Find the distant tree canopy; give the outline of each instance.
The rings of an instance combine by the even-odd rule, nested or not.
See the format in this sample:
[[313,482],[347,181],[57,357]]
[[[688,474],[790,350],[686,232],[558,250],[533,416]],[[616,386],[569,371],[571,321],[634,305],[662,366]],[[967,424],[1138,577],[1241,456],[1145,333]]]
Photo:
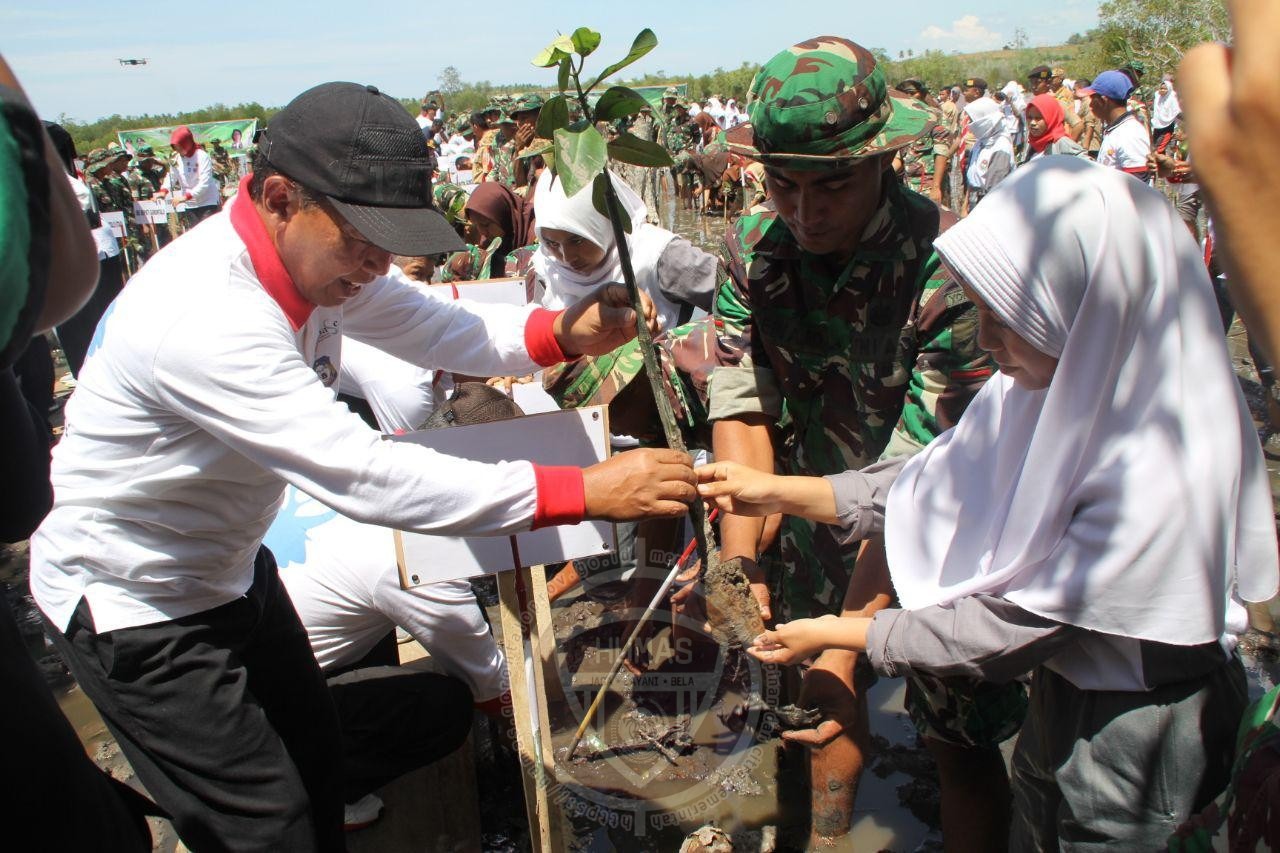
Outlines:
[[1225,0],[1104,0],[1099,7],[1099,27],[1090,33],[1091,41],[1116,65],[1133,58],[1143,62],[1151,76],[1174,72],[1183,53],[1196,44],[1206,41],[1227,41],[1230,36],[1230,23]]

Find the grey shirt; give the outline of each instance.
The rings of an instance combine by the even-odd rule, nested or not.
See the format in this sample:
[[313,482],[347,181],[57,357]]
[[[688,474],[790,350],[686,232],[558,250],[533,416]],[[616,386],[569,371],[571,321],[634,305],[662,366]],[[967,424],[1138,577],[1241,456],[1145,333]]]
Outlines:
[[[877,672],[889,677],[905,676],[919,670],[943,677],[960,676],[999,683],[1012,680],[1044,664],[1084,689],[1145,690],[1206,674],[1227,661],[1223,646],[1216,642],[1187,647],[1104,634],[1044,618],[996,596],[976,595],[916,610],[887,609],[874,615],[867,636],[867,656]],[[843,528],[841,541],[857,541],[883,532],[885,506],[890,488],[907,460],[906,456],[879,461],[863,469],[826,476],[835,493],[838,520]]]

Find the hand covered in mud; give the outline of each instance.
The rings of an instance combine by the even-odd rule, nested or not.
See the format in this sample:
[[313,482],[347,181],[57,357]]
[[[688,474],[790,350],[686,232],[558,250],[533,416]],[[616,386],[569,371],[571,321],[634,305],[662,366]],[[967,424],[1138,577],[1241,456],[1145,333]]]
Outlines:
[[822,654],[806,672],[797,702],[798,707],[816,709],[821,715],[821,721],[813,728],[784,731],[782,735],[784,740],[814,748],[824,747],[842,734],[852,733],[859,716],[860,704],[858,698],[854,674],[857,657],[855,653],[839,650],[831,650]]
[[691,457],[686,453],[669,449],[645,448],[617,454],[602,462],[583,469],[585,513],[588,518],[627,521],[653,517],[673,517],[688,513],[688,503],[696,498]]
[[[698,579],[701,568],[701,561],[695,561],[693,565],[677,576],[676,581],[678,585],[669,596],[673,614],[695,620],[705,620],[707,616],[705,593],[702,582]],[[755,560],[741,557],[738,559],[740,567],[748,582],[750,591],[759,607],[761,620],[766,623],[772,618],[770,593],[764,571]],[[705,628],[711,630],[711,625],[706,623]]]
[[829,640],[830,628],[837,627],[840,616],[825,615],[817,618],[801,619],[777,625],[774,630],[767,630],[756,637],[747,651],[753,656],[766,663],[789,665],[799,663],[825,650],[830,644]]

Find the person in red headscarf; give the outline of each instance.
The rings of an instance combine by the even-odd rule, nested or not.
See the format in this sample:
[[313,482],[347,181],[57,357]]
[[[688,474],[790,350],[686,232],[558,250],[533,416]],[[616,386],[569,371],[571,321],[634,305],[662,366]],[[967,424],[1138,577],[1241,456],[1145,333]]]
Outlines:
[[1046,154],[1087,157],[1087,152],[1076,142],[1070,138],[1065,122],[1065,114],[1061,103],[1053,94],[1040,94],[1031,99],[1026,108],[1029,148],[1024,163]]
[[184,125],[176,128],[171,132],[170,141],[176,155],[176,167],[170,169],[166,185],[156,195],[163,196],[170,193],[184,229],[190,229],[207,217],[218,211],[221,200],[220,187],[214,175],[212,158],[198,146],[190,129]]

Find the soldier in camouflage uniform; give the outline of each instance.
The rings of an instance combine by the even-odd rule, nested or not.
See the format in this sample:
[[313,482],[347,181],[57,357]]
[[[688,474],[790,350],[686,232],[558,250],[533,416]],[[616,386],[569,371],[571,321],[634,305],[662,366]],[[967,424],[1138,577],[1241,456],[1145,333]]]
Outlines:
[[[978,345],[976,310],[940,267],[931,245],[941,226],[938,206],[904,187],[891,171],[894,154],[925,134],[939,118],[927,105],[891,91],[869,50],[849,41],[825,35],[796,45],[768,61],[752,83],[751,123],[728,133],[730,149],[763,162],[774,208],[744,215],[728,239],[730,276],[718,291],[715,309],[720,364],[710,375],[708,394],[716,458],[792,474],[822,475],[866,466],[885,456],[913,454],[954,422],[993,369]],[[941,769],[946,838],[984,849],[1000,849],[1008,835],[1008,782],[996,744],[1016,728],[1026,699],[1019,685],[941,684],[911,680],[909,709]],[[891,591],[881,539],[845,544],[834,527],[784,517],[782,529],[782,571],[766,581],[756,567],[764,521],[728,515],[722,525],[722,558],[743,557],[764,612],[785,619],[845,611],[869,614],[887,604]],[[823,720],[813,729],[784,735],[811,747],[812,843],[818,847],[848,832],[867,733],[864,678],[855,679],[856,655],[826,652],[806,672],[799,702],[822,710]]]
[[550,141],[536,137],[536,126],[544,101],[540,95],[533,93],[519,95],[513,98],[509,113],[515,124],[514,138],[512,146],[513,158],[512,171],[514,188],[528,187],[532,184],[531,175],[537,165],[537,156],[525,156],[525,152],[545,146]]
[[221,140],[215,139],[210,140],[209,154],[213,164],[213,172],[221,187],[221,194],[225,198],[235,194],[239,180],[239,168],[237,163],[223,146]]
[[143,258],[143,251],[151,246],[141,228],[134,220],[133,196],[125,175],[130,157],[126,150],[113,143],[103,149],[97,149],[91,154],[87,167],[97,186],[90,185],[98,202],[100,212],[116,211],[124,213],[125,223],[125,239],[121,242],[128,251],[126,256],[130,273],[136,272]]
[[486,142],[476,147],[477,155],[474,162],[474,182],[494,181],[515,187],[515,122],[504,110],[498,109],[495,122],[497,129],[491,134],[486,134]]
[[678,198],[683,199],[685,208],[689,209],[692,205],[692,183],[694,167],[691,160],[691,154],[695,152],[702,137],[701,131],[693,120],[689,117],[687,103],[677,101],[665,123],[662,136],[663,143],[674,162],[672,172]]
[[[935,122],[918,138],[899,151],[898,158],[901,164],[895,163],[895,170],[899,172],[910,189],[927,196],[940,206],[943,202],[942,189],[951,152],[951,135],[943,119]],[[897,87],[899,91],[922,102],[927,102],[928,90],[920,80],[910,78],[900,82]]]

